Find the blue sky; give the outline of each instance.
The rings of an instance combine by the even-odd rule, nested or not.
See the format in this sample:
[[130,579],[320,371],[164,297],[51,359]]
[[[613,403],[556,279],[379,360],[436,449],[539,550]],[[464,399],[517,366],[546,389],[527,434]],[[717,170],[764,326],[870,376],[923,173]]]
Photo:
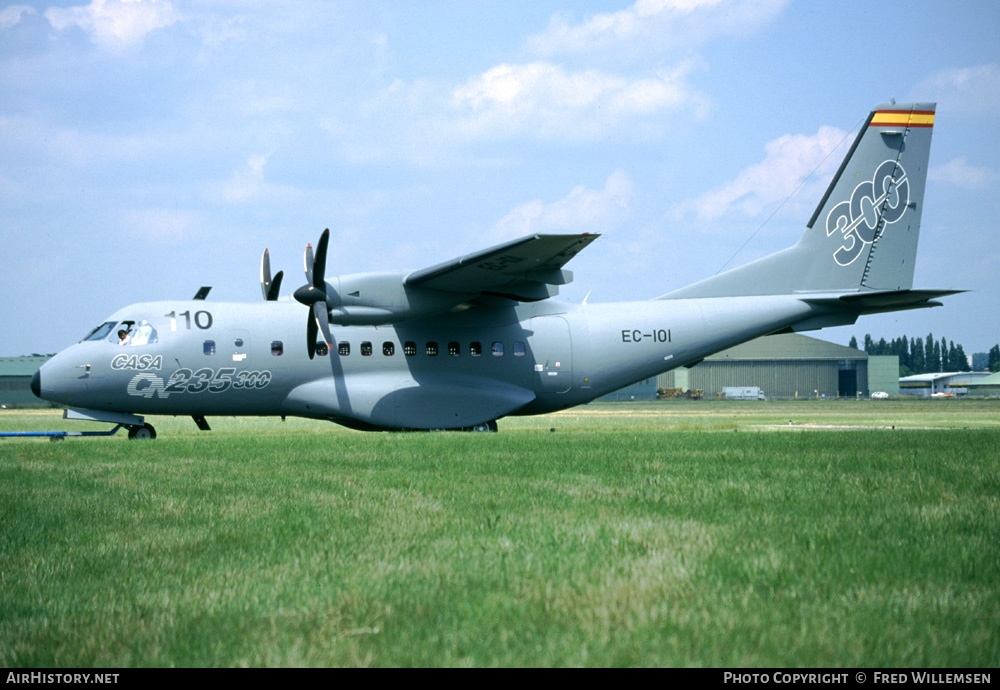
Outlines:
[[97,1],[0,5],[0,322],[0,354],[54,352],[78,340],[107,315],[130,302],[191,297],[200,285],[213,285],[212,300],[259,300],[259,253],[270,247],[273,269],[285,268],[289,291],[301,283],[301,251],[328,226],[332,233],[328,273],[419,268],[532,232],[600,232],[604,236],[570,264],[577,279],[561,292],[566,300],[600,302],[650,298],[795,243],[866,113],[890,97],[938,104],[915,287],[969,289],[937,309],[862,318],[856,325],[813,334],[843,344],[850,338],[936,335],[956,340],[971,354],[1000,342],[996,303],[1000,285],[1000,2],[642,0],[638,2],[446,2]]

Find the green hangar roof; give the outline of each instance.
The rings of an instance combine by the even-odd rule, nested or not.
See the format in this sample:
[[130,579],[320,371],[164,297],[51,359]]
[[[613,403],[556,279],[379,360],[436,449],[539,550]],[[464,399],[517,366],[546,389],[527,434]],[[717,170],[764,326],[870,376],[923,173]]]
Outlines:
[[868,360],[867,352],[835,344],[798,334],[781,334],[759,338],[707,357],[705,361],[752,360]]
[[0,376],[32,376],[44,362],[48,360],[48,356],[37,357],[33,356],[21,356],[19,357],[0,357]]

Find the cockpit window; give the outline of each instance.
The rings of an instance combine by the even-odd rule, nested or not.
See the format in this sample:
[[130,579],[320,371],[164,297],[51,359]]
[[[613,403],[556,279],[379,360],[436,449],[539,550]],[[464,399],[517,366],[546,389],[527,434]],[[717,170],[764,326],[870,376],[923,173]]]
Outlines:
[[158,341],[157,331],[146,320],[138,321],[125,320],[119,323],[108,338],[109,341],[120,346],[144,346]]
[[86,341],[96,341],[101,340],[111,334],[117,322],[113,321],[109,321],[93,329],[83,340]]
[[157,332],[147,321],[141,321],[135,330],[130,344],[134,346],[141,346],[157,342]]

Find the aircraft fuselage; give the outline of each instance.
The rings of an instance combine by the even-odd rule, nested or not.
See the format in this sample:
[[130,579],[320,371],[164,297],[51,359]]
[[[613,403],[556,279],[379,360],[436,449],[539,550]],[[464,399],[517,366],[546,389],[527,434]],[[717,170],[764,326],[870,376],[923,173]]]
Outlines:
[[[81,342],[60,353],[41,368],[39,383],[42,397],[71,407],[138,414],[187,415],[290,415],[326,419],[357,428],[466,428],[509,415],[545,413],[574,406],[742,341],[774,331],[811,313],[810,307],[793,298],[736,298],[572,305],[552,300],[502,309],[472,307],[445,315],[382,326],[334,326],[332,347],[308,359],[301,324],[302,308],[294,302],[218,303],[203,301],[167,301],[132,305],[108,317],[107,336]],[[124,322],[140,337],[119,345],[115,333]]]

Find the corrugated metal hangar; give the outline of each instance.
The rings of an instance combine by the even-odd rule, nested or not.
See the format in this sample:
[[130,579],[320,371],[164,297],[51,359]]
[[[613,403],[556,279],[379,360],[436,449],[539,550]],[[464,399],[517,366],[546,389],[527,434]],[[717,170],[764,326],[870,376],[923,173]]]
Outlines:
[[604,400],[651,399],[657,389],[680,389],[684,391],[701,391],[704,398],[716,398],[728,387],[759,387],[767,398],[855,397],[879,391],[899,395],[898,370],[898,356],[870,356],[863,351],[796,334],[782,334],[760,338],[712,355],[693,367],[676,369],[649,380],[634,385],[603,398]]
[[20,356],[22,357],[0,357],[0,405],[5,407],[26,406],[40,407],[49,405],[33,395],[30,389],[30,381],[32,376],[49,357]]
[[1000,373],[995,373],[969,384],[968,389],[968,393],[975,396],[994,397],[1000,397]]

